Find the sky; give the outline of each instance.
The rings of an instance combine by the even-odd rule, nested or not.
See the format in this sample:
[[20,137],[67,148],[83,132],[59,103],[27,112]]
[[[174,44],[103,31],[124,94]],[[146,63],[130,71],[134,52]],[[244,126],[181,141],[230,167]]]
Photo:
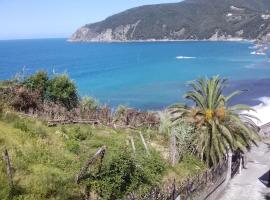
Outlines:
[[153,4],[178,2],[181,0],[0,0],[0,40],[15,39],[46,38],[59,38],[68,37],[78,28],[86,24],[99,21],[104,19],[107,17],[130,8],[142,5]]

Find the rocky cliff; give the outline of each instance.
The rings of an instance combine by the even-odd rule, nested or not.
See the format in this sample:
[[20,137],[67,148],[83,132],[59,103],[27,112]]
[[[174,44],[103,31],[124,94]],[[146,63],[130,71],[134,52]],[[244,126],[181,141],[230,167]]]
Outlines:
[[229,40],[248,39],[246,40],[262,39],[266,40],[270,38],[270,0],[186,0],[178,3],[151,5],[134,8],[112,16],[100,22],[86,25],[77,30],[68,41],[121,41],[162,40]]

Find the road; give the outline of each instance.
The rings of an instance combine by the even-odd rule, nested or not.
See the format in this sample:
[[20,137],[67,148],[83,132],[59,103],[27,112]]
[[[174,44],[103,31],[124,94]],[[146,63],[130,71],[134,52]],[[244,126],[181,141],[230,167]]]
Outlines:
[[270,142],[260,142],[257,147],[253,147],[249,153],[247,153],[247,169],[242,169],[241,174],[236,175],[229,183],[224,193],[220,196],[219,200],[270,200],[270,188],[267,187],[267,183],[268,173],[270,169]]

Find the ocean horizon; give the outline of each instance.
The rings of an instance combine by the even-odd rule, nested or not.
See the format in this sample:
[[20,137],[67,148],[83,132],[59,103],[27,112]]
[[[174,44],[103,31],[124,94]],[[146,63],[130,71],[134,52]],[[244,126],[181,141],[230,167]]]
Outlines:
[[270,96],[270,92],[267,88],[270,83],[270,73],[269,52],[265,55],[254,55],[254,43],[247,41],[169,41],[143,42],[79,43],[68,43],[66,38],[56,39],[36,39],[0,40],[0,80],[9,79],[13,77],[24,69],[25,75],[29,75],[39,70],[45,70],[51,75],[54,73],[66,73],[77,83],[79,94],[82,96],[88,95],[98,99],[100,103],[109,105],[116,108],[120,104],[140,109],[161,109],[171,104],[183,101],[182,95],[188,90],[187,82],[195,79],[201,77],[217,75],[228,78],[230,83],[227,92],[237,89],[246,91],[243,95],[235,99],[235,102],[246,103],[253,106],[259,103],[259,98],[266,96]]

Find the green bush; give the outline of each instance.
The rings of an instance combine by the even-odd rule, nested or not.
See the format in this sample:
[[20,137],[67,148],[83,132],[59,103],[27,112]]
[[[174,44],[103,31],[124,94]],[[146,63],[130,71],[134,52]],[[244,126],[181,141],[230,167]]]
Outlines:
[[83,97],[81,101],[81,104],[82,108],[87,109],[97,109],[99,106],[99,102],[94,98],[90,97],[86,96],[88,97]]
[[61,103],[64,106],[69,109],[71,109],[77,106],[79,97],[78,99],[77,89],[75,83],[72,81],[70,79],[67,74],[61,74],[63,75],[58,75],[54,76],[51,80],[48,81],[47,94],[46,94],[48,99],[57,103]]
[[25,80],[23,84],[28,88],[39,91],[43,99],[46,92],[49,78],[47,72],[43,71],[38,71],[38,72],[32,75]]
[[81,141],[83,141],[87,139],[89,136],[90,138],[92,134],[91,130],[87,129],[88,130],[81,129],[80,126],[76,126],[78,127],[74,127],[71,131],[73,132],[73,135],[72,135],[74,139]]
[[95,190],[103,199],[108,199],[112,200],[121,198],[135,191],[139,194],[142,194],[148,191],[153,186],[158,184],[160,180],[165,169],[165,165],[161,158],[158,155],[154,153],[150,156],[145,155],[135,159],[129,150],[124,149],[115,155],[113,157],[102,169],[97,179],[91,180],[88,181],[89,186]]

